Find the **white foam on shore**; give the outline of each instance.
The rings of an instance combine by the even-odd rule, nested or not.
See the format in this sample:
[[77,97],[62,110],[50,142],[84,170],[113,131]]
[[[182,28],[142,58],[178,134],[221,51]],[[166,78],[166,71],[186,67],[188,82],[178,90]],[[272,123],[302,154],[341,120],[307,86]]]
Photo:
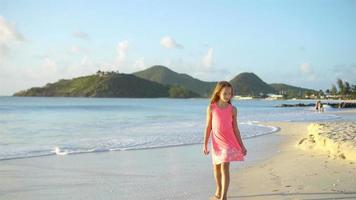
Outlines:
[[[24,152],[14,152],[8,155],[4,155],[0,160],[6,160],[28,158],[34,157],[51,156],[55,155],[62,156],[75,154],[92,153],[96,153],[114,151],[144,150],[146,149],[163,148],[182,146],[193,145],[198,144],[202,144],[203,138],[203,134],[199,135],[193,133],[189,136],[177,136],[177,139],[171,138],[165,138],[168,136],[159,136],[152,138],[136,138],[136,140],[131,138],[121,139],[113,139],[97,141],[97,143],[90,147],[91,146],[86,147],[81,144],[75,145],[58,145],[48,150],[44,149],[40,150],[35,150]],[[280,129],[277,127],[264,125],[257,121],[247,121],[239,124],[242,139],[247,139],[266,135],[271,134],[278,131]]]
[[257,134],[252,134],[248,136],[242,138],[244,139],[253,138],[255,137],[262,136],[274,133],[279,131],[280,129],[279,127],[267,125],[261,124],[261,122],[257,121],[246,121],[248,122],[243,122],[239,124],[244,124],[254,126],[264,128],[269,130],[267,130],[261,133]]
[[50,151],[56,154],[57,155],[67,155],[69,152],[65,150],[66,151],[61,150],[59,147],[55,147],[53,151]]

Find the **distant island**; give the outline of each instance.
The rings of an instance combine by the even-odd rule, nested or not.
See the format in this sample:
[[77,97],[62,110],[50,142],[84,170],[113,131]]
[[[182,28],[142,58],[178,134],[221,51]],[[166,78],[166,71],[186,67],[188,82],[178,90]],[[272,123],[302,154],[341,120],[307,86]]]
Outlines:
[[[203,81],[183,73],[178,73],[164,66],[159,65],[155,65],[144,70],[128,74],[116,72],[110,72],[98,71],[96,74],[68,79],[62,79],[54,83],[49,83],[42,87],[35,87],[14,93],[13,96],[44,96],[48,97],[52,96],[65,97],[117,97],[140,98],[168,97],[171,98],[186,98],[209,97],[217,82],[211,82]],[[294,98],[304,98],[313,95],[318,96],[320,92],[315,90],[297,87],[281,83],[276,83],[268,84],[261,79],[254,73],[245,72],[237,75],[230,81],[235,91],[235,95],[254,98],[279,98],[283,99]]]
[[53,83],[49,83],[42,87],[34,87],[27,90],[17,92],[13,96],[38,96],[55,97],[53,96],[62,97],[120,97],[143,98],[162,97],[183,98],[200,97],[200,95],[185,88],[179,85],[164,85],[138,77],[134,75],[114,72],[104,72],[98,71],[96,74],[92,75],[74,78],[69,80],[63,79]]

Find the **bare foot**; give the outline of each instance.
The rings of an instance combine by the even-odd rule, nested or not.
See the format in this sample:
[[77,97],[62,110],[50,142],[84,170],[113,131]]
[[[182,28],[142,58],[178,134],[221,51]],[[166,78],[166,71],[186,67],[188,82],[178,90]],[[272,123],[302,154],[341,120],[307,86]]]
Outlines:
[[214,196],[209,199],[216,200],[220,200],[220,196],[214,195]]
[[221,197],[221,195],[218,189],[217,189],[214,195],[215,200],[216,199],[220,199]]
[[218,200],[227,200],[227,198],[228,197],[224,196],[222,197],[220,198],[222,199],[218,198],[220,199]]
[[213,196],[208,199],[210,200],[220,200],[214,196]]

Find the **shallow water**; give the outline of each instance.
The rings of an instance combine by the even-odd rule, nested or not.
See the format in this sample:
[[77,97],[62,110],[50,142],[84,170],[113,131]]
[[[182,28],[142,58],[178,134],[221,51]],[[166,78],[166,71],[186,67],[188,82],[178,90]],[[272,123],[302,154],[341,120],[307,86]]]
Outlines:
[[[205,114],[209,99],[203,99],[131,98],[75,98],[53,97],[0,97],[0,160],[33,157],[51,155],[62,155],[108,151],[145,149],[194,144],[202,143],[203,139],[205,122]],[[318,121],[339,119],[329,107],[325,113],[315,113],[311,107],[279,108],[274,106],[284,103],[309,103],[314,101],[285,101],[247,100],[243,101],[232,101],[238,110],[238,119],[240,131],[243,139],[272,133],[276,131],[276,127],[262,126],[259,122],[272,121]]]

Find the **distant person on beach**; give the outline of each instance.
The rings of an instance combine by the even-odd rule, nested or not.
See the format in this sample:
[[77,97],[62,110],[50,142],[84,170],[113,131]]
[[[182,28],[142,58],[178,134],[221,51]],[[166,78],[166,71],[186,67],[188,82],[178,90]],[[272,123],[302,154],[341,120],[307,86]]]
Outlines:
[[320,100],[318,100],[315,105],[315,110],[321,112],[325,111],[324,110],[323,105]]
[[229,165],[231,161],[244,161],[244,156],[248,153],[242,141],[238,127],[237,118],[237,108],[230,103],[233,96],[233,89],[230,83],[226,81],[219,81],[217,84],[211,97],[210,103],[207,108],[205,133],[204,138],[203,153],[207,156],[209,154],[208,145],[210,134],[212,134],[212,140],[211,144],[213,169],[216,183],[216,190],[214,195],[214,199],[223,200],[227,200],[227,193],[230,181]]

